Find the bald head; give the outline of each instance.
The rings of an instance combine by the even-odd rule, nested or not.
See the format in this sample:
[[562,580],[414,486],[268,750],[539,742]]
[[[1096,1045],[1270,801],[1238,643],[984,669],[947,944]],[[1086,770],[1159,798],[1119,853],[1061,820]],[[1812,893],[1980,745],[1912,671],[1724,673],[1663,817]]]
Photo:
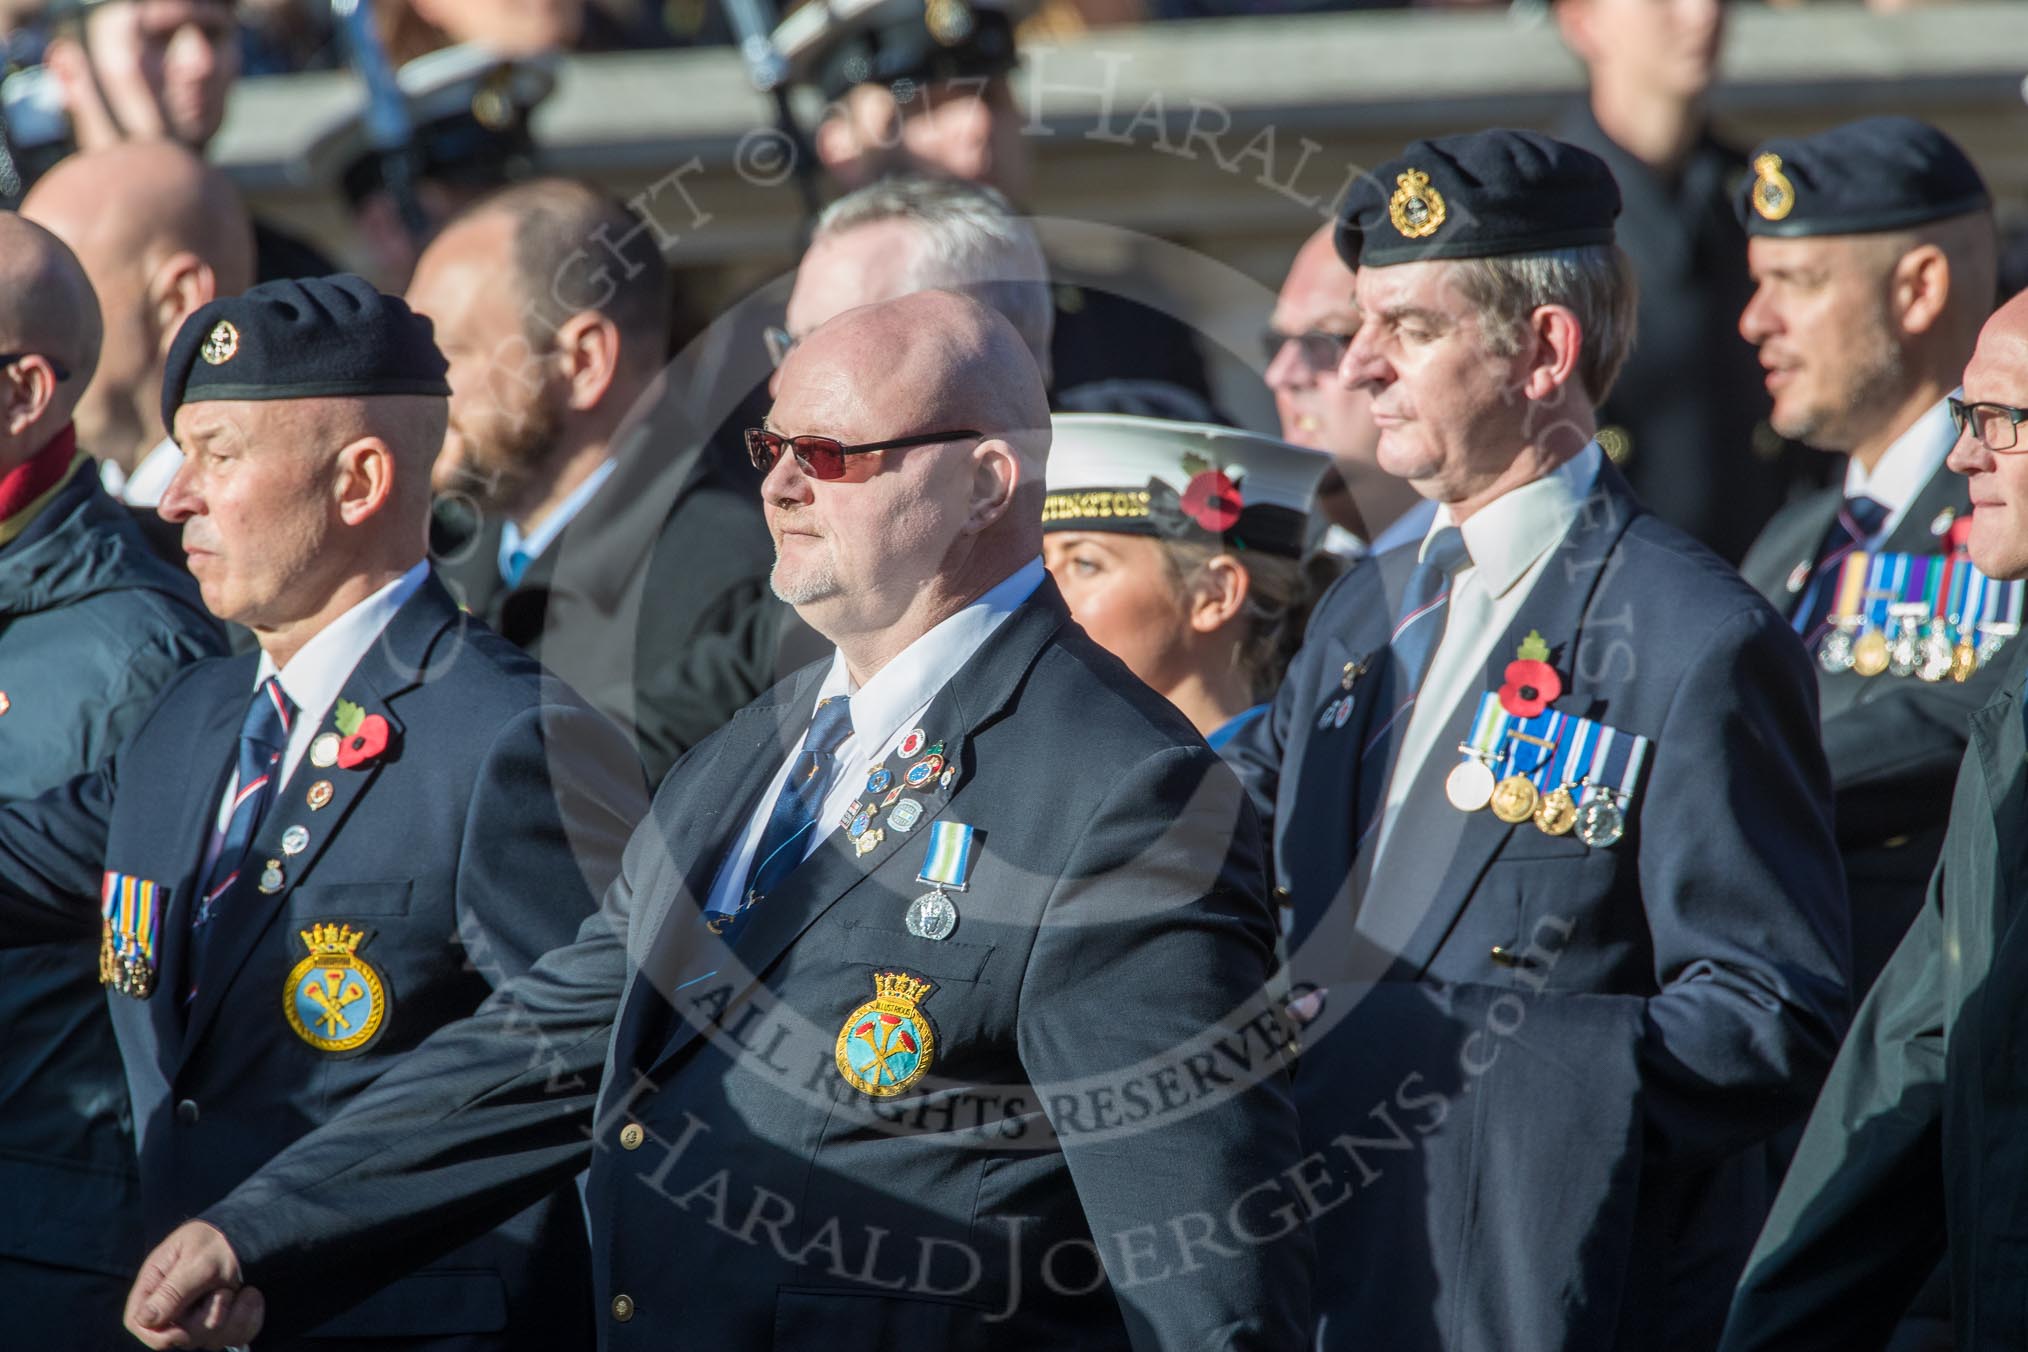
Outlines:
[[844,312],[811,332],[782,367],[767,425],[777,435],[827,437],[863,449],[824,469],[784,454],[772,466],[761,490],[778,555],[772,579],[775,593],[841,649],[854,678],[863,681],[908,644],[1040,554],[1043,469],[1049,441],[1049,414],[1037,363],[1007,319],[972,298],[931,290]]
[[1969,407],[1967,425],[1950,452],[1949,467],[1966,476],[1973,517],[1967,546],[1974,564],[1989,576],[2011,580],[2028,577],[2028,453],[2028,425],[2014,423],[2010,410],[2028,408],[2028,292],[2021,293],[1999,308],[1985,324],[1970,362],[1963,374],[1963,399]]
[[46,445],[70,420],[80,394],[92,379],[102,338],[98,302],[77,258],[60,240],[39,225],[15,215],[0,213],[0,352],[37,354],[45,359],[41,376],[31,380],[27,364],[17,364],[4,388],[5,420],[0,429],[11,444],[7,452],[12,463]]
[[248,217],[228,178],[183,147],[171,142],[133,141],[67,157],[39,179],[22,204],[21,215],[46,227],[72,249],[97,295],[104,333],[99,377],[77,408],[80,439],[95,453],[129,465],[164,435],[154,403],[168,347],[184,318],[212,299],[246,290],[254,276],[254,242]]

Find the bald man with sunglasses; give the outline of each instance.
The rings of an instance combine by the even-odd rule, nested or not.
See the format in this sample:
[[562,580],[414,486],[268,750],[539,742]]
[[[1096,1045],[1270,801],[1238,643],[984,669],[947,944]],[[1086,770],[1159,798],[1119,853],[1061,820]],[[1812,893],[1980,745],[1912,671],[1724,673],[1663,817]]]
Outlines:
[[597,1315],[606,1352],[675,1346],[861,1352],[899,1348],[1291,1348],[1304,1341],[1313,1260],[1284,1054],[1293,1036],[1262,996],[1275,945],[1256,820],[1235,779],[1176,711],[1076,628],[1039,560],[1048,415],[1040,372],[1008,322],[969,298],[931,291],[848,312],[808,335],[789,358],[766,426],[750,436],[777,553],[772,586],[836,649],[755,701],[674,768],[598,919],[480,1014],[433,1037],[367,1098],[156,1249],[128,1302],[128,1325],[152,1347],[226,1346],[303,1327],[324,1308],[589,1166]]

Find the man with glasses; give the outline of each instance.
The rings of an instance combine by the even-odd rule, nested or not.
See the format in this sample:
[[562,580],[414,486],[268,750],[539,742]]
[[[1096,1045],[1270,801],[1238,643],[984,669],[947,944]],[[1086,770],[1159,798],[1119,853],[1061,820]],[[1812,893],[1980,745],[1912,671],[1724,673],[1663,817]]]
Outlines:
[[[814,1352],[973,1348],[1287,1349],[1303,1344],[1312,1266],[1283,1051],[1289,1031],[1261,999],[1274,944],[1254,819],[1234,778],[1174,709],[1077,629],[1039,559],[1048,413],[1039,372],[1009,324],[969,298],[932,291],[849,312],[806,336],[787,363],[767,425],[751,439],[778,553],[773,585],[836,649],[748,708],[673,770],[632,844],[606,918],[475,1018],[422,1047],[383,1091],[157,1249],[129,1302],[130,1324],[151,1347],[226,1344],[257,1333],[262,1302],[278,1336],[314,1317],[338,1292],[383,1279],[436,1243],[589,1166],[602,1347],[617,1352],[684,1346]],[[556,1054],[531,1068],[531,1041]]]
[[1988,193],[1974,165],[1948,137],[1929,125],[1899,117],[1866,119],[1806,138],[1778,139],[1759,147],[1738,201],[1757,289],[1739,318],[1740,331],[1760,349],[1778,432],[1845,459],[1841,485],[1799,501],[1771,520],[1742,565],[1745,576],[1781,610],[1814,658],[1852,910],[1854,987],[1862,994],[1907,929],[1941,845],[1950,783],[1963,750],[1967,719],[1994,690],[1994,675],[1974,662],[2005,638],[2005,592],[1945,571],[1969,524],[1965,481],[1944,463],[1957,434],[1947,405],[1993,303],[1996,243]]
[[[1732,1306],[1723,1352],[1843,1352],[1882,1347],[1930,1272],[1947,1259],[1953,1346],[1968,1349],[2019,1347],[2028,1342],[2019,1257],[2024,1142],[2024,1064],[2021,1056],[2023,929],[2017,921],[2028,890],[2020,858],[2028,824],[2028,749],[2023,719],[2028,643],[2003,650],[1991,700],[1972,716],[1939,864],[1914,922],[1861,1008],[1814,1111]],[[1969,480],[1971,559],[1993,578],[2028,579],[2028,450],[2020,426],[2028,417],[2028,293],[2007,302],[1986,324],[1964,375],[1962,429],[1949,455],[1950,468]]]
[[1349,559],[1422,539],[1437,508],[1405,480],[1381,471],[1376,456],[1379,433],[1371,418],[1371,393],[1341,380],[1337,371],[1359,323],[1353,273],[1337,255],[1334,224],[1320,227],[1301,247],[1283,284],[1264,339],[1265,381],[1273,393],[1285,441],[1330,452],[1334,463],[1318,490],[1318,511],[1329,523],[1321,547]]
[[[60,241],[24,217],[0,213],[0,479],[0,803],[32,797],[93,769],[145,720],[159,693],[188,662],[223,652],[222,639],[187,575],[154,557],[127,511],[104,491],[72,422],[99,358],[99,309],[83,269]],[[144,1249],[129,1097],[96,971],[75,944],[55,943],[0,952],[0,1195],[0,1305],[8,1311],[6,1343],[42,1352],[95,1352],[118,1344],[118,1290]]]
[[658,381],[664,371],[672,283],[650,230],[624,208],[583,183],[548,178],[505,189],[455,218],[424,252],[406,295],[431,320],[450,365],[450,423],[433,478],[445,498],[436,511],[434,548],[447,585],[474,614],[543,662],[608,716],[630,729],[653,779],[776,678],[774,633],[784,612],[766,588],[771,549],[748,467],[682,422],[686,411]]

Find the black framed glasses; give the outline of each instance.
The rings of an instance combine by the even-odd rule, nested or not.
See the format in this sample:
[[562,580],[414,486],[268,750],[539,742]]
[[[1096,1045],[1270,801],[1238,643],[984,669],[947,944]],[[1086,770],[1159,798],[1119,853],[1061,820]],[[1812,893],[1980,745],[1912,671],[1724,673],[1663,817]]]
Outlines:
[[818,480],[837,480],[846,473],[846,456],[977,438],[984,434],[971,430],[940,431],[873,443],[846,445],[833,438],[816,435],[783,436],[765,428],[748,428],[745,433],[745,441],[753,466],[764,473],[769,472],[785,449],[791,451],[800,470],[809,477]]
[[1265,360],[1271,364],[1287,344],[1294,343],[1306,365],[1317,371],[1334,371],[1350,346],[1353,335],[1314,330],[1291,334],[1270,327],[1262,331],[1261,340]]
[[769,325],[763,331],[763,340],[773,366],[778,369],[784,364],[790,353],[800,340],[781,326]]
[[1946,403],[1953,424],[1961,437],[1969,426],[1974,437],[1993,452],[2005,452],[2017,449],[2022,421],[2028,420],[2028,409],[1991,402],[1968,403],[1953,396],[1947,398]]
[[42,353],[24,351],[20,352],[0,353],[0,367],[10,366],[29,357],[39,356],[49,365],[58,383],[66,382],[70,377],[70,373],[64,365]]

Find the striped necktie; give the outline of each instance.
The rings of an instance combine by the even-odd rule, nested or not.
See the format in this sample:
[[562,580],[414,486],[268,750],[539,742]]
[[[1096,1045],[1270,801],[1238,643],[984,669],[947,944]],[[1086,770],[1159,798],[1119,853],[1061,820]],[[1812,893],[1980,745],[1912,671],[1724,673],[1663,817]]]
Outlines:
[[1356,838],[1362,846],[1383,817],[1378,807],[1384,802],[1395,756],[1446,627],[1454,574],[1470,564],[1470,556],[1459,528],[1447,526],[1432,534],[1407,582],[1390,639],[1384,719],[1370,729],[1361,754],[1356,826]]
[[1861,496],[1844,500],[1819,549],[1809,585],[1792,619],[1795,630],[1813,652],[1828,627],[1828,616],[1834,601],[1838,573],[1847,557],[1877,533],[1888,516],[1888,508],[1876,500]]
[[193,977],[186,997],[194,995],[208,939],[219,927],[216,918],[241,878],[248,850],[267,809],[278,793],[282,759],[298,710],[272,675],[258,687],[244,717],[238,745],[236,777],[224,829],[214,831],[212,861],[196,906],[191,909],[191,937],[188,968]]
[[820,807],[835,773],[835,752],[853,731],[848,697],[838,696],[819,702],[806,735],[770,813],[768,823],[758,844],[735,915],[741,915],[771,894],[808,854],[808,836],[818,824]]

